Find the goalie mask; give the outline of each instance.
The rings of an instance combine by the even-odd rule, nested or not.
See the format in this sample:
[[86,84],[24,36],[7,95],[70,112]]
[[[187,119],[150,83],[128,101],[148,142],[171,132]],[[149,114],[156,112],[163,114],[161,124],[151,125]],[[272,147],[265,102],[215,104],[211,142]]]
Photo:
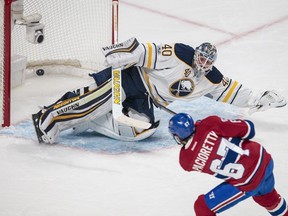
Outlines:
[[194,61],[196,72],[195,70],[196,76],[199,76],[201,74],[208,74],[212,69],[213,65],[217,58],[217,50],[215,46],[207,42],[206,42],[195,48]]
[[178,144],[183,144],[185,145],[187,141],[194,132],[195,130],[194,122],[191,116],[185,113],[180,113],[175,115],[170,119],[168,128],[170,133]]

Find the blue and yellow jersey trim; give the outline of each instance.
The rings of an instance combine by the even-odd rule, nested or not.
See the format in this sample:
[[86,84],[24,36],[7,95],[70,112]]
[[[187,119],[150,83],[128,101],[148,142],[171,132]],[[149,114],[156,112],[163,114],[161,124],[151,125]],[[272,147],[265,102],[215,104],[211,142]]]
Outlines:
[[143,67],[150,69],[154,69],[156,68],[157,56],[157,47],[155,43],[148,43],[150,42],[141,45],[144,47],[144,58],[142,66]]
[[234,101],[238,94],[240,89],[242,88],[242,83],[241,85],[238,81],[234,81],[230,79],[227,87],[226,88],[216,100],[222,102],[226,103],[233,104]]

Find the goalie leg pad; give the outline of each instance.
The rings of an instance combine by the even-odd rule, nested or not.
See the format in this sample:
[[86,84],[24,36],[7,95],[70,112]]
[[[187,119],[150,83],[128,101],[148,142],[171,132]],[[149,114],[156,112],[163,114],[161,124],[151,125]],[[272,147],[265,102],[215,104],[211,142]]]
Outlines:
[[[156,131],[159,125],[159,121],[155,122],[152,126],[151,128],[145,130],[139,129],[119,123],[113,119],[113,116],[111,112],[110,112],[105,115],[97,119],[85,123],[74,128],[74,133],[76,133],[77,134],[89,129],[106,136],[117,140],[124,141],[138,141],[143,140],[153,135]],[[135,114],[135,112],[133,118],[137,118]],[[141,115],[141,120],[143,120],[143,115]]]
[[111,110],[112,103],[111,96],[111,79],[108,83],[108,81],[102,85],[87,93],[83,95],[75,96],[59,102],[55,104],[44,110],[36,124],[39,124],[35,128],[39,129],[43,134],[45,138],[44,142],[53,144],[55,142],[60,132],[64,130],[68,129],[87,121],[98,118],[104,115]]

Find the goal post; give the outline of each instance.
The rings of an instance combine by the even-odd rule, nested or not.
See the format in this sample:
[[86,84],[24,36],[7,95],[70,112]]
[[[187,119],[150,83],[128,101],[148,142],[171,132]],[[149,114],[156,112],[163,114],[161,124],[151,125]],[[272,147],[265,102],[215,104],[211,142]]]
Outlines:
[[118,42],[118,0],[68,0],[0,0],[0,88],[0,125],[5,126],[10,126],[10,109],[11,90],[14,86],[13,81],[13,77],[32,75],[39,69],[47,71],[55,70],[64,71],[69,74],[74,69],[86,71],[97,71],[103,68],[104,57],[101,52],[101,47]]
[[[10,113],[11,87],[10,83],[11,77],[11,65],[10,63],[11,55],[11,4],[12,0],[4,0],[6,1],[1,0],[0,17],[0,22],[2,27],[0,29],[0,52],[1,50],[0,57],[1,55],[0,64],[0,104],[1,102],[0,109],[0,119],[1,117],[0,123],[4,126],[10,126]],[[7,32],[7,34],[4,33]]]

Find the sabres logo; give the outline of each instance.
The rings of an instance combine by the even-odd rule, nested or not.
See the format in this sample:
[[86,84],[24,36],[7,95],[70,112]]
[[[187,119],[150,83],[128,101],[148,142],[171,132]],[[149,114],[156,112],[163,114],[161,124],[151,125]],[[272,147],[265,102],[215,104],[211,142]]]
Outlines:
[[189,95],[194,91],[195,85],[193,81],[191,79],[187,78],[183,78],[183,79],[178,80],[170,85],[169,90],[172,95],[176,97],[185,97]]

